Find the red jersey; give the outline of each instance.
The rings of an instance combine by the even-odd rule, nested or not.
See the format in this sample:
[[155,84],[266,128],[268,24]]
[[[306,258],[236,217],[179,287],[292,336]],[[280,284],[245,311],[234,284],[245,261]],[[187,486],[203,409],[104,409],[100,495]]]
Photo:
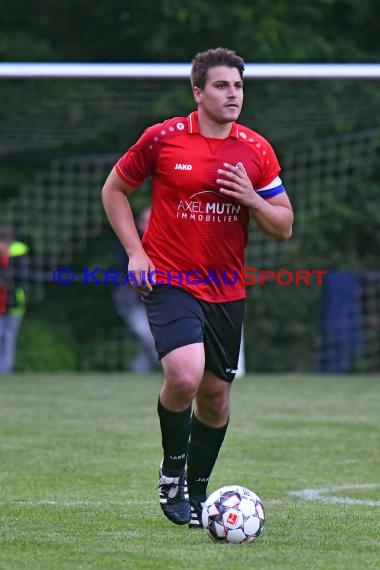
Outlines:
[[152,176],[152,207],[149,222],[142,241],[144,249],[154,264],[157,271],[155,277],[156,283],[167,283],[184,288],[196,297],[209,302],[225,302],[245,298],[245,287],[241,274],[244,264],[244,254],[248,239],[249,209],[231,198],[220,193],[216,180],[219,176],[217,171],[226,162],[235,165],[242,163],[255,189],[266,189],[275,180],[281,181],[278,177],[280,167],[272,147],[262,136],[242,125],[233,123],[229,136],[225,139],[208,138],[200,134],[196,111],[186,117],[173,118],[147,128],[140,138],[117,163],[115,169],[122,180],[130,186],[138,187],[147,177]]

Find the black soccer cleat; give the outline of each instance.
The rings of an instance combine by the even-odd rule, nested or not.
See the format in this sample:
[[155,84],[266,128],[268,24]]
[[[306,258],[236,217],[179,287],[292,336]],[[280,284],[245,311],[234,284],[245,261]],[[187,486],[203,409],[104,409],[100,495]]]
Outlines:
[[189,498],[187,486],[186,471],[183,470],[173,477],[173,472],[165,472],[165,468],[161,465],[159,471],[159,482],[158,482],[160,506],[163,512],[168,519],[175,524],[180,525],[188,524],[191,518],[191,514]]
[[201,501],[197,498],[190,498],[191,518],[189,524],[189,528],[194,529],[203,529],[202,516],[203,505],[206,500],[206,495]]

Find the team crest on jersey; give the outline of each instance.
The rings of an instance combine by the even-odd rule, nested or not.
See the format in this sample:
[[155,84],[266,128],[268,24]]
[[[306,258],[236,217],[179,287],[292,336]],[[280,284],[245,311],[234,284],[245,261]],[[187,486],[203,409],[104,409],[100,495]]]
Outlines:
[[191,164],[177,163],[176,164],[173,170],[190,171],[192,170],[192,166]]
[[240,169],[244,174],[247,174],[247,172],[242,162],[238,162],[236,165],[236,167]]

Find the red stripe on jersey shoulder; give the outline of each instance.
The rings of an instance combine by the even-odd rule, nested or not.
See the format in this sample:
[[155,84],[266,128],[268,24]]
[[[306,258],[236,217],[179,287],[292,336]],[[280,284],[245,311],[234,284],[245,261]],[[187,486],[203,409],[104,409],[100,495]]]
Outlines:
[[258,187],[263,187],[265,186],[274,180],[281,170],[277,157],[271,145],[267,139],[255,131],[252,130],[243,125],[237,124],[238,132],[238,139],[248,145],[254,152],[261,162],[262,176]]
[[119,160],[116,165],[116,172],[123,181],[132,186],[136,187],[140,185],[145,179],[154,174],[154,168],[163,145],[171,138],[181,136],[188,133],[188,123],[186,117],[175,117],[150,126],[145,130],[136,143],[132,145],[124,155]]
[[182,134],[188,132],[188,121],[187,117],[176,117],[165,120],[164,122],[155,124],[147,128],[145,132],[146,135],[151,135],[153,142],[158,142],[158,141],[170,136],[177,136]]
[[238,138],[242,141],[246,142],[247,144],[256,148],[261,148],[261,146],[265,147],[266,146],[270,146],[270,144],[267,139],[266,139],[256,131],[250,129],[244,125],[237,124],[237,131]]

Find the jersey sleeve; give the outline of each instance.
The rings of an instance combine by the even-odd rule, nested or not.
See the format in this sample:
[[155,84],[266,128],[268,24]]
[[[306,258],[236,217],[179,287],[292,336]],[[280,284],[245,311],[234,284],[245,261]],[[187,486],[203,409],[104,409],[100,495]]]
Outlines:
[[272,147],[268,141],[261,137],[261,140],[256,145],[256,147],[260,156],[262,173],[255,189],[263,198],[267,199],[272,197],[285,191],[285,189],[279,176],[281,169],[278,159]]
[[153,143],[155,139],[155,131],[160,128],[160,125],[155,125],[145,130],[136,143],[130,147],[126,153],[119,159],[115,166],[115,169],[119,177],[127,184],[131,186],[138,187],[153,173],[156,157],[156,147]]

